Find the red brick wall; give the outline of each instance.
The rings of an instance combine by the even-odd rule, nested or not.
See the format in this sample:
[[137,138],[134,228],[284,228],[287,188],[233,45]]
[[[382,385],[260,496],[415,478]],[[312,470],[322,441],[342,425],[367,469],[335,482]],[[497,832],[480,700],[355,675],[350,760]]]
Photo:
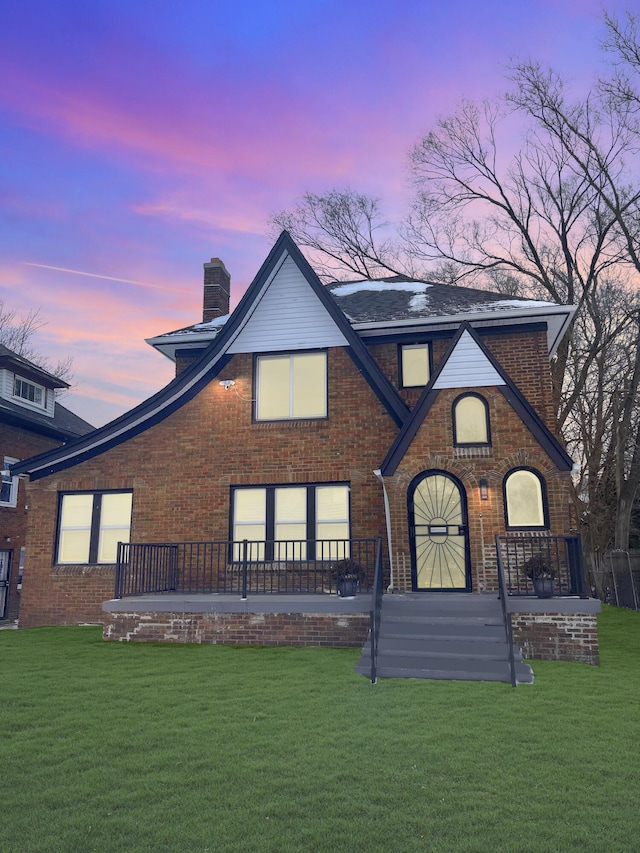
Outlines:
[[[20,596],[17,590],[20,550],[26,544],[27,518],[25,481],[19,480],[16,508],[0,506],[0,549],[11,551],[10,585],[7,605],[6,618],[12,620],[18,617]],[[21,460],[40,453],[59,445],[60,441],[31,432],[21,427],[0,423],[0,465],[5,456]]]
[[[392,520],[392,538],[396,567],[395,586],[400,589],[411,589],[410,566],[410,549],[407,506],[407,492],[414,477],[426,470],[437,469],[449,472],[461,481],[467,497],[473,590],[497,589],[497,575],[495,567],[495,534],[505,534],[504,507],[502,485],[505,474],[513,467],[531,466],[545,477],[551,533],[565,534],[570,526],[570,481],[568,472],[559,472],[497,388],[476,388],[489,404],[492,444],[488,451],[468,451],[472,455],[457,456],[453,445],[452,402],[460,393],[460,388],[441,391],[394,476],[387,480]],[[488,479],[489,497],[487,501],[480,501],[478,481],[482,478]]]
[[235,379],[237,392],[221,388],[215,378],[199,395],[162,422],[129,441],[75,467],[30,484],[31,526],[26,553],[33,569],[24,585],[21,625],[64,624],[95,620],[102,601],[113,596],[113,584],[107,591],[103,575],[96,576],[85,567],[81,582],[87,586],[87,600],[78,602],[65,588],[75,580],[52,573],[58,492],[66,490],[133,488],[132,542],[228,539],[230,492],[231,485],[344,481],[351,483],[352,536],[358,539],[385,535],[380,486],[373,474],[397,433],[397,428],[344,349],[332,349],[329,354],[329,418],[318,421],[252,423],[252,356],[236,355],[225,369],[225,375]]
[[[112,575],[105,568],[77,567],[78,576],[69,575],[73,567],[54,569],[54,547],[58,491],[133,488],[133,520],[131,540],[139,542],[228,539],[230,490],[233,485],[285,484],[342,481],[351,483],[352,537],[386,537],[381,487],[372,472],[380,466],[398,429],[343,348],[329,350],[329,415],[326,420],[252,423],[252,357],[248,354],[235,355],[223,373],[237,384],[226,392],[215,378],[198,396],[160,423],[132,439],[72,468],[30,484],[31,526],[26,550],[30,568],[24,584],[21,623],[26,625],[69,624],[100,619],[100,603],[113,595]],[[400,570],[404,564],[404,587],[410,585],[407,510],[407,488],[414,475],[431,468],[444,468],[461,479],[467,492],[475,588],[492,585],[482,577],[482,542],[490,546],[496,532],[504,532],[501,482],[508,468],[525,464],[537,468],[546,477],[553,532],[567,530],[567,475],[559,473],[497,390],[486,389],[491,415],[493,445],[490,458],[456,458],[453,447],[450,403],[460,391],[442,391],[389,487],[394,542]],[[501,351],[516,381],[526,379],[527,370],[519,364],[518,354],[531,345],[539,371],[548,377],[545,336],[540,332],[484,339]],[[391,379],[397,380],[396,345],[382,345],[373,349]],[[489,479],[490,500],[479,504],[477,484],[481,475]],[[531,393],[542,408],[545,379],[538,379]],[[435,356],[444,351],[447,342],[437,342]]]
[[202,613],[192,614],[157,612],[135,613],[110,613],[105,616],[103,637],[110,640],[257,645],[318,646],[337,647],[362,647],[366,640],[369,628],[369,616],[364,614],[335,615],[306,613],[255,614],[251,613]]
[[514,613],[512,617],[512,623],[514,642],[520,646],[524,657],[534,659],[572,661],[598,665],[599,661],[596,614]]
[[[552,389],[547,346],[547,335],[545,331],[533,332],[529,331],[510,334],[485,335],[481,337],[482,342],[497,359],[506,373],[521,391],[549,428],[554,429],[554,416],[552,400]],[[398,358],[398,347],[396,343],[372,344],[369,349],[384,374],[397,389],[399,373]],[[449,337],[435,339],[432,343],[433,368],[436,368],[453,340],[453,334]],[[414,405],[423,389],[400,390],[400,395],[410,407]]]

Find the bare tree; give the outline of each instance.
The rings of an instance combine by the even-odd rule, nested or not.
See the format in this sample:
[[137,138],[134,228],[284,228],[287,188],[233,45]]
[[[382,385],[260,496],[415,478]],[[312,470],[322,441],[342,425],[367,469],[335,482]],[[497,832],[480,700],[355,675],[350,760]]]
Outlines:
[[[535,125],[530,128],[524,147],[508,160],[500,134],[509,116],[502,104],[464,102],[454,114],[441,120],[411,151],[411,168],[416,194],[407,229],[412,254],[426,261],[444,257],[475,277],[483,271],[498,285],[508,276],[531,294],[557,303],[578,305],[579,310],[608,269],[621,261],[621,252],[615,238],[615,217],[608,211],[588,179],[576,174],[561,143]],[[570,342],[567,338],[558,350],[553,369],[554,393],[559,429],[564,425],[572,401],[563,399],[564,374],[568,364]],[[587,375],[578,374],[570,395],[577,396]]]
[[[391,239],[377,200],[345,189],[320,196],[307,193],[292,214],[280,213],[271,220],[325,260],[324,277],[346,272],[362,276],[419,271],[421,277],[452,283],[463,279],[507,293],[532,296],[578,307],[573,332],[559,347],[552,368],[557,425],[582,466],[575,492],[593,547],[605,548],[615,530],[615,547],[628,547],[630,510],[640,487],[640,331],[636,293],[640,279],[640,175],[634,170],[640,151],[640,17],[630,13],[621,21],[605,14],[603,47],[611,61],[611,73],[584,96],[574,100],[560,76],[532,61],[513,64],[508,74],[512,89],[499,99],[478,104],[466,100],[451,115],[441,118],[410,152],[410,171],[414,192],[410,213]],[[513,150],[514,131],[521,132],[521,144]]]
[[72,366],[74,361],[71,356],[53,363],[38,351],[34,342],[34,338],[38,330],[47,324],[41,317],[39,309],[31,310],[19,315],[15,309],[6,309],[4,302],[0,299],[0,343],[17,354],[27,359],[48,372],[66,382],[70,383],[73,378]]
[[346,189],[330,191],[323,195],[307,193],[299,200],[292,212],[282,211],[271,216],[269,223],[272,233],[284,229],[288,230],[297,243],[311,251],[314,259],[314,266],[321,278],[328,281],[354,274],[360,278],[370,279],[397,274],[410,275],[415,272],[408,257],[388,234],[388,223],[383,220],[378,199]]

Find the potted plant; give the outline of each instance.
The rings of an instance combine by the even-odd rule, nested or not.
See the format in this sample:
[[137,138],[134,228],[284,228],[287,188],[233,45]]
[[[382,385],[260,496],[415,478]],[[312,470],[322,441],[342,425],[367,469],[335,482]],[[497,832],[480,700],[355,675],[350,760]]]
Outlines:
[[364,573],[362,567],[353,560],[349,558],[336,562],[332,567],[332,576],[335,581],[338,596],[343,597],[355,597],[358,591],[361,582],[364,578]]
[[554,582],[556,574],[555,570],[547,561],[541,553],[537,553],[524,563],[525,574],[531,581],[533,585],[534,591],[539,598],[549,598],[553,596],[554,592]]

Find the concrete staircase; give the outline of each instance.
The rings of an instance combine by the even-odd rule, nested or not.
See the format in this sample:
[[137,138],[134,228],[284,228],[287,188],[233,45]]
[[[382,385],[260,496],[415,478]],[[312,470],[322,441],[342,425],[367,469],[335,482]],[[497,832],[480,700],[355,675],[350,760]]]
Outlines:
[[[377,676],[381,678],[409,678],[496,681],[510,682],[509,656],[501,605],[496,594],[454,593],[408,593],[383,596],[378,651]],[[530,666],[524,663],[519,648],[514,646],[517,683],[533,683],[533,673]],[[370,676],[370,639],[366,644],[355,670],[366,676]]]

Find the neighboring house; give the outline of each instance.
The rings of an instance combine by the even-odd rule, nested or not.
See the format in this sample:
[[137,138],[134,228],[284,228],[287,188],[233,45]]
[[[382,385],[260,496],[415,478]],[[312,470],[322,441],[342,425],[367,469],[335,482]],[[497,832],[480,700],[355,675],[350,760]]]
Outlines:
[[[376,541],[382,541],[384,584],[399,593],[477,593],[498,593],[497,549],[503,560],[516,636],[532,655],[598,662],[594,611],[581,597],[578,542],[567,534],[574,523],[569,489],[572,461],[555,435],[549,360],[570,326],[574,308],[400,277],[323,286],[288,234],[283,232],[234,312],[228,315],[229,274],[218,258],[205,265],[204,322],[150,339],[151,345],[176,362],[177,377],[160,392],[122,417],[69,445],[18,464],[14,470],[30,477],[29,577],[25,580],[21,621],[25,626],[105,622],[105,636],[144,639],[354,645],[363,641],[368,629],[369,596],[341,602],[334,595],[339,574],[350,568],[361,591],[371,586]],[[533,599],[533,568],[545,553],[557,598],[543,606]],[[273,597],[251,595],[254,591],[315,593],[315,599]],[[117,542],[141,543],[123,547],[116,577]],[[240,578],[247,586],[239,604]]]
[[9,471],[10,465],[79,437],[91,431],[93,427],[58,403],[55,396],[56,390],[69,387],[67,383],[0,344],[0,461],[2,469],[2,482],[0,498],[0,620],[15,620],[18,616],[20,596],[19,584],[23,566],[27,524],[26,493],[24,483]]

